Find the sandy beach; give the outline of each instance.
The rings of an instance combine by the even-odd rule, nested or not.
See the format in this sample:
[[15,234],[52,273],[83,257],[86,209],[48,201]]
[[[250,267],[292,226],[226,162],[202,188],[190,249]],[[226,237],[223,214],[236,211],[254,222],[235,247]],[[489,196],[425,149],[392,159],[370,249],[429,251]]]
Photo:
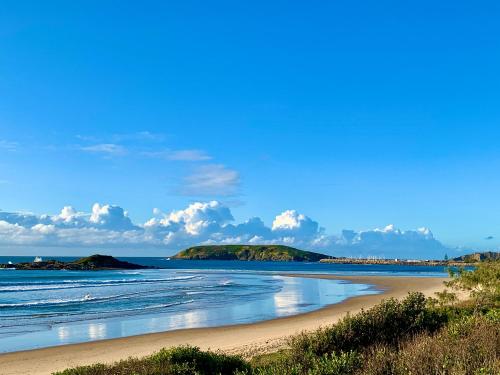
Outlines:
[[132,356],[142,357],[166,347],[187,344],[198,346],[203,349],[221,350],[228,353],[237,353],[246,356],[279,348],[289,336],[305,330],[312,330],[325,325],[334,323],[349,312],[354,313],[372,306],[389,297],[401,298],[411,291],[420,291],[429,296],[442,289],[445,278],[373,276],[304,275],[283,275],[293,277],[304,277],[345,280],[373,285],[384,292],[380,294],[353,297],[341,302],[309,313],[249,324],[207,328],[186,329],[84,343],[60,346],[34,350],[0,354],[0,372],[5,375],[24,374],[42,375],[80,365],[86,365],[98,362],[109,363]]

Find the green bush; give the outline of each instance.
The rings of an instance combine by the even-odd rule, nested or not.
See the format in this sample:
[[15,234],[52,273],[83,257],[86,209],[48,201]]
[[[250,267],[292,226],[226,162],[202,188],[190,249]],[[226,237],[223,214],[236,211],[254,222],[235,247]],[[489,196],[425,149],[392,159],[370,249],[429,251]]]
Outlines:
[[447,315],[436,309],[431,309],[427,307],[425,296],[420,293],[410,293],[407,298],[402,301],[391,299],[386,300],[369,310],[360,313],[354,316],[347,316],[334,325],[320,329],[313,333],[303,333],[291,339],[291,349],[296,361],[300,360],[304,353],[311,353],[316,356],[321,356],[325,354],[355,351],[377,344],[384,344],[395,345],[402,340],[422,331],[433,332],[443,326],[447,320]]
[[164,349],[148,357],[140,359],[132,358],[118,362],[112,365],[104,365],[100,364],[89,366],[83,366],[57,373],[54,375],[130,375],[134,374],[141,375],[209,375],[232,374],[238,371],[245,371],[249,369],[248,363],[238,356],[233,356],[207,351],[201,351],[198,347],[183,346],[169,349]]
[[383,346],[374,347],[363,354],[363,367],[356,373],[362,375],[381,375],[385,374],[400,375],[410,374],[415,375],[440,374],[445,375],[461,375],[476,374],[489,375],[500,374],[500,325],[482,316],[476,316],[465,318],[450,325],[435,335],[421,334],[397,347]]
[[347,352],[327,354],[318,356],[311,352],[303,352],[301,361],[297,360],[298,353],[282,351],[278,356],[270,356],[268,362],[261,358],[254,363],[253,370],[245,373],[255,375],[407,375],[500,375],[500,325],[496,318],[496,313],[482,315],[466,315],[451,322],[445,327],[434,333],[423,332],[406,338],[396,343],[392,342],[380,343],[368,346],[358,352]]
[[346,375],[353,374],[360,366],[360,356],[355,352],[333,354],[326,354],[320,357],[312,355],[306,353],[305,356],[308,356],[307,360],[299,362],[292,361],[290,357],[282,357],[262,367],[256,367],[252,370],[244,374],[261,375]]
[[496,308],[488,311],[485,314],[486,319],[487,319],[494,323],[500,324],[500,308]]
[[[476,310],[483,308],[500,307],[500,261],[496,260],[494,261],[485,261],[480,263],[472,270],[467,270],[462,267],[457,269],[449,268],[449,274],[452,279],[445,284],[455,290],[467,293],[475,305]],[[444,294],[450,295],[449,291]]]

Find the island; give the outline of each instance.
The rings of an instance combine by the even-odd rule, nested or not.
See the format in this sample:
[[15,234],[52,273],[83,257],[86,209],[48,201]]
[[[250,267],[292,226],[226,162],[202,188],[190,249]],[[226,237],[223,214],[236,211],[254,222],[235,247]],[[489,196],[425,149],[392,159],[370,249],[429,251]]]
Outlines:
[[190,260],[229,260],[252,261],[284,261],[307,262],[316,262],[330,257],[328,255],[307,251],[297,249],[292,247],[281,245],[208,245],[206,246],[195,246],[181,251],[171,258],[173,259]]
[[91,256],[78,259],[70,262],[66,262],[55,260],[42,261],[38,256],[33,262],[27,262],[12,264],[0,264],[0,268],[5,269],[28,270],[74,270],[78,271],[101,270],[112,270],[116,269],[121,270],[148,269],[154,268],[156,267],[145,266],[124,261],[121,261],[111,256],[96,254]]

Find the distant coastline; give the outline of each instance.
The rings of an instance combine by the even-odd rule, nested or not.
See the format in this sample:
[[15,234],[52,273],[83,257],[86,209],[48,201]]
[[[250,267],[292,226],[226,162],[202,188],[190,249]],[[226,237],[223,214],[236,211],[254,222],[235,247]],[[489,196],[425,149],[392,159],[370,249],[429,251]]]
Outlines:
[[472,264],[461,261],[430,260],[421,260],[399,259],[387,259],[365,258],[353,258],[344,257],[340,258],[336,258],[322,259],[318,262],[322,263],[343,264],[377,265],[390,265],[433,266],[460,266],[468,265]]
[[500,253],[488,251],[489,252],[479,252],[465,255],[448,260],[440,260],[396,259],[363,258],[335,257],[331,257],[327,259],[321,259],[320,263],[349,264],[358,264],[397,265],[428,266],[458,266],[473,265],[480,262],[500,259]]
[[[481,262],[499,260],[500,252],[480,252],[464,255],[450,259],[441,260],[437,259],[423,260],[419,259],[383,258],[370,258],[338,257],[302,250],[287,246],[279,245],[208,245],[206,246],[196,246],[181,251],[171,257],[161,258],[165,260],[241,261],[311,263],[357,265],[419,266],[455,267],[466,266],[473,266]],[[7,256],[3,264],[0,259],[0,270],[14,269],[19,270],[60,270],[85,271],[114,270],[171,268],[167,264],[161,265],[152,265],[136,264],[107,255],[94,254],[90,256],[72,260],[54,259],[44,260],[37,256],[31,261],[24,259],[13,264]]]
[[469,254],[451,259],[437,260],[402,259],[398,258],[392,259],[370,258],[337,257],[308,251],[300,250],[292,247],[280,245],[208,245],[204,246],[196,246],[180,251],[170,259],[185,260],[229,260],[252,261],[282,261],[305,262],[314,262],[340,264],[387,265],[437,266],[459,266],[470,265],[478,262],[491,260],[500,259],[500,253],[496,252],[485,252]]

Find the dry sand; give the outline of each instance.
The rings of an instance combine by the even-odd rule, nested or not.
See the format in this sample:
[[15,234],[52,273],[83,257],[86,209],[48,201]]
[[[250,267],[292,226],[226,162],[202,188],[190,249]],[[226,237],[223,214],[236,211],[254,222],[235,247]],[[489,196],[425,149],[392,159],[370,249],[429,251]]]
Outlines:
[[0,375],[36,375],[48,374],[71,367],[99,362],[109,363],[132,356],[146,356],[165,347],[187,344],[198,346],[203,349],[221,350],[228,353],[237,353],[248,357],[255,354],[274,350],[283,345],[286,337],[305,330],[313,330],[321,326],[334,323],[349,312],[354,313],[372,306],[389,297],[401,298],[411,291],[420,291],[429,296],[442,289],[445,278],[433,278],[374,276],[295,275],[294,275],[284,275],[288,276],[347,280],[353,282],[372,284],[384,292],[380,294],[352,297],[342,302],[308,313],[250,324],[205,328],[186,329],[77,344],[59,346],[27,351],[8,353],[0,355]]

